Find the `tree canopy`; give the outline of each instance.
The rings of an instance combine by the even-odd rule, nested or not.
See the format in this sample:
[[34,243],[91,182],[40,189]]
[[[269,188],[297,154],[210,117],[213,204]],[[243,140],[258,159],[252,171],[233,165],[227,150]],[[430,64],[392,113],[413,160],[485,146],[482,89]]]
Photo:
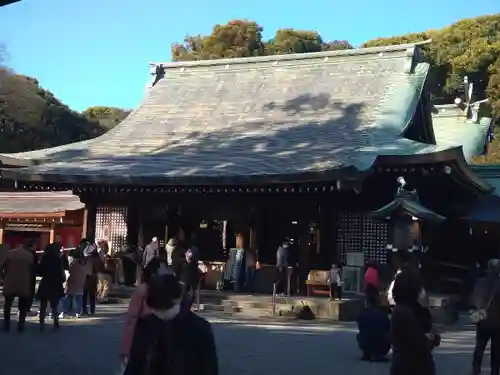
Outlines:
[[17,152],[55,146],[91,138],[102,134],[108,129],[125,118],[128,112],[117,108],[95,107],[89,109],[82,114],[73,111],[56,98],[51,92],[42,88],[36,79],[16,74],[4,67],[0,67],[0,152]]

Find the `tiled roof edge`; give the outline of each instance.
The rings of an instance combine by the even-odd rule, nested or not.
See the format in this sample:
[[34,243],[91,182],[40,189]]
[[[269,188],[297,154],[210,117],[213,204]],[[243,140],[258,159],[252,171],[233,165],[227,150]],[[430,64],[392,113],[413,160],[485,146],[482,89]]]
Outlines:
[[173,62],[167,62],[163,63],[157,62],[151,62],[149,67],[154,68],[160,66],[166,69],[189,67],[212,66],[232,64],[241,64],[263,62],[288,61],[293,60],[304,60],[317,58],[360,56],[384,53],[400,52],[407,51],[412,54],[406,56],[413,58],[416,54],[416,50],[422,45],[429,44],[431,40],[421,42],[387,46],[363,48],[335,51],[330,51],[306,53],[278,55],[235,58],[204,60]]

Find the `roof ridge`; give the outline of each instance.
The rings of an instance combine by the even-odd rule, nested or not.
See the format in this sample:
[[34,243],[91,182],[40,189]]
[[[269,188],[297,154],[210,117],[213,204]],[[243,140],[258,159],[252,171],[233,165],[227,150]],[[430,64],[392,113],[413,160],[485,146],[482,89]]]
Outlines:
[[289,61],[296,60],[304,60],[330,57],[371,55],[375,54],[407,51],[409,53],[407,57],[413,58],[416,54],[415,52],[420,46],[431,43],[431,39],[425,41],[419,42],[395,45],[363,48],[351,49],[344,50],[301,53],[278,55],[248,57],[230,58],[206,60],[183,61],[177,62],[149,62],[151,68],[161,67],[167,69],[188,67],[211,66],[234,64],[241,64],[261,62]]

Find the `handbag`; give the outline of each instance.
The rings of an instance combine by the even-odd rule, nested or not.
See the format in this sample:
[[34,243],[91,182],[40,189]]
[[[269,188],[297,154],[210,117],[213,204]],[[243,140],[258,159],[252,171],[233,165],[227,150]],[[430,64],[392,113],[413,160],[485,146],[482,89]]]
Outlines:
[[471,313],[470,319],[473,324],[478,324],[483,321],[487,319],[488,315],[488,311],[492,303],[497,291],[498,287],[498,282],[497,282],[490,296],[487,304],[485,308],[476,310]]

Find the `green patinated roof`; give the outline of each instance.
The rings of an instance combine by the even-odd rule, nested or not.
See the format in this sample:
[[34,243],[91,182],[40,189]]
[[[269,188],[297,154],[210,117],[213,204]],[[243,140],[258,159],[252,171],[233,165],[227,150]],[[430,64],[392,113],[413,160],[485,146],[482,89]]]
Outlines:
[[371,167],[378,156],[424,155],[450,149],[468,142],[468,138],[450,140],[444,135],[436,146],[408,140],[402,136],[417,108],[429,70],[429,64],[420,62],[417,45],[407,45],[303,54],[159,64],[154,65],[157,75],[142,104],[114,129],[95,139],[48,149],[0,156],[1,163],[11,164],[13,160],[26,168],[3,170],[4,177],[21,180],[37,180],[57,182],[92,182],[150,184],[206,183],[210,181],[233,183],[247,183],[256,176],[275,182],[285,180],[306,181],[311,177],[304,177],[347,168],[363,171]]
[[418,202],[414,200],[405,198],[397,198],[386,205],[377,210],[372,212],[370,216],[376,219],[381,220],[385,220],[390,217],[397,213],[404,212],[419,219],[433,223],[439,223],[445,220],[446,218],[427,208]]
[[492,118],[484,117],[477,123],[467,119],[465,113],[455,105],[441,105],[435,107],[435,112],[432,117],[433,121],[433,125],[437,146],[444,149],[462,146],[465,159],[469,162],[474,156],[480,155],[484,152],[485,140],[491,124]]

